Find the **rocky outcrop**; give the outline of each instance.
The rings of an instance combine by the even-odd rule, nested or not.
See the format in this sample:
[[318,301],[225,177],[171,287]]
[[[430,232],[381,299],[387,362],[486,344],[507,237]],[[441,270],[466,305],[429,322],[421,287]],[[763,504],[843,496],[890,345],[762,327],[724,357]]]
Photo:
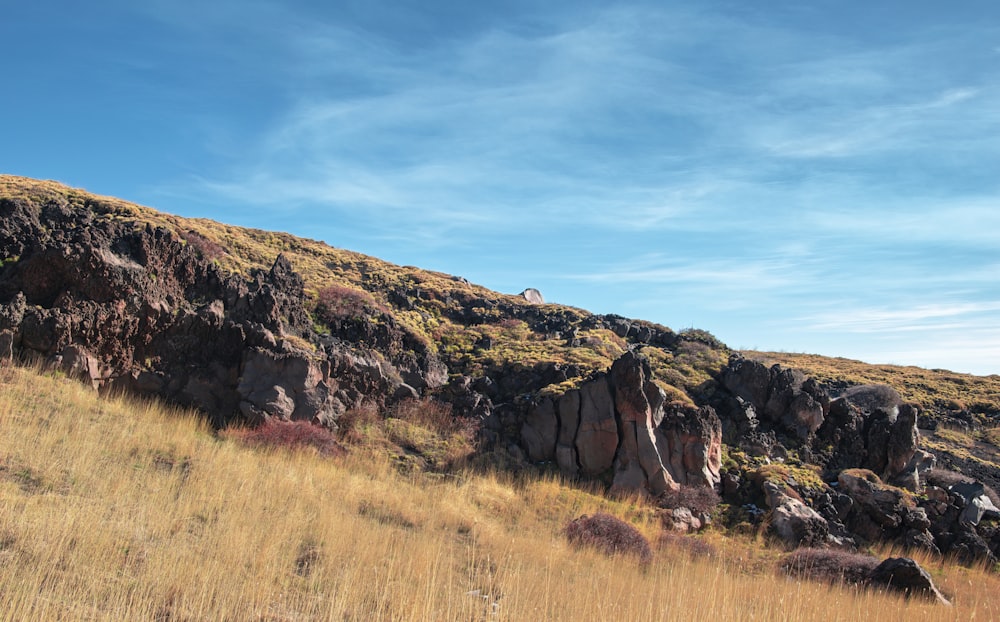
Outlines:
[[[56,195],[43,205],[22,199],[0,199],[0,256],[11,258],[0,271],[0,355],[39,357],[98,389],[118,389],[166,398],[207,411],[218,424],[240,414],[253,422],[268,417],[311,421],[332,427],[343,410],[366,399],[383,403],[401,383],[400,374],[373,352],[346,346],[334,338],[320,339],[304,306],[304,283],[284,256],[278,256],[269,270],[253,270],[248,277],[223,274],[205,253],[207,242],[192,231],[180,236],[169,230],[105,216],[115,208],[95,200],[84,206],[70,206],[66,197]],[[441,374],[432,361],[424,363],[428,379]]]
[[911,548],[920,548],[936,553],[940,552],[929,530],[931,523],[925,510],[917,506],[916,499],[907,491],[882,483],[873,472],[858,469],[841,472],[838,478],[840,492],[850,497],[853,503],[845,522],[851,532],[866,542],[894,541]]
[[831,402],[827,419],[817,433],[816,445],[832,447],[828,452],[827,466],[831,468],[864,468],[874,471],[883,481],[917,492],[922,491],[924,475],[935,466],[935,456],[919,448],[920,435],[917,426],[919,408],[914,405],[902,403],[894,390],[882,384],[856,388]]
[[667,469],[674,480],[683,485],[715,487],[721,480],[721,423],[712,408],[708,406],[697,407],[684,404],[671,403],[666,406],[664,417],[656,432]]
[[728,393],[728,399],[721,401],[724,412],[723,423],[732,430],[727,433],[727,438],[735,439],[750,431],[756,430],[760,421],[769,428],[775,428],[800,442],[808,440],[822,426],[829,404],[829,397],[814,380],[807,378],[798,370],[787,369],[777,365],[768,368],[760,362],[751,360],[735,353],[719,376],[719,382]]
[[577,431],[575,442],[580,471],[583,476],[594,477],[609,469],[613,464],[619,441],[618,428],[611,389],[606,375],[600,375],[580,388],[580,406]]
[[1000,557],[1000,538],[994,521],[1000,520],[1000,512],[988,495],[982,482],[963,480],[949,485],[946,489],[936,486],[927,486],[925,499],[921,500],[920,505],[927,515],[930,522],[930,530],[939,549],[948,553],[965,563],[977,563],[995,564]]
[[633,352],[625,352],[612,366],[608,373],[601,374],[556,398],[546,398],[536,403],[527,416],[521,429],[521,439],[530,459],[537,462],[555,460],[563,474],[569,477],[599,477],[609,473],[612,492],[643,492],[656,496],[681,485],[698,486],[716,486],[720,480],[721,448],[721,423],[711,408],[668,403],[664,391],[654,382],[648,360]]

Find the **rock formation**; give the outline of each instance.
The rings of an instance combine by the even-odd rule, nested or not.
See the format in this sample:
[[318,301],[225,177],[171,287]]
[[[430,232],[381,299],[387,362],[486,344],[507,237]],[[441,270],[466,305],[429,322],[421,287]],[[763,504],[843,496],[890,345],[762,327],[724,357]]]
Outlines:
[[608,472],[614,492],[645,492],[655,496],[682,485],[699,486],[714,486],[720,482],[721,444],[721,424],[711,408],[668,403],[665,392],[654,382],[648,360],[632,352],[625,352],[612,366],[608,374],[601,374],[555,399],[545,398],[532,408],[521,430],[521,437],[532,460],[537,462],[555,460],[566,477],[596,477]]
[[219,423],[239,412],[252,421],[267,417],[308,420],[332,427],[345,409],[366,398],[382,401],[399,386],[398,373],[377,354],[315,335],[304,301],[303,281],[281,255],[268,271],[253,270],[248,278],[224,274],[190,243],[161,228],[132,226],[114,219],[98,218],[108,206],[73,207],[58,196],[43,206],[23,200],[0,199],[0,254],[18,258],[0,271],[0,344],[8,357],[17,353],[44,359],[99,389],[115,388],[160,397],[203,409]]

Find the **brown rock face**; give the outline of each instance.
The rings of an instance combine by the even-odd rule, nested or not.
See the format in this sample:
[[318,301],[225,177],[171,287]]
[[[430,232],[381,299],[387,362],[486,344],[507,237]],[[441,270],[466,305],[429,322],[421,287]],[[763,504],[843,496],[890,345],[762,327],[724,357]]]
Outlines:
[[653,382],[649,362],[639,355],[628,351],[613,364],[608,374],[603,374],[552,401],[543,400],[530,411],[521,430],[521,438],[531,459],[538,461],[550,460],[552,455],[565,476],[597,477],[612,469],[612,492],[642,492],[654,495],[677,489],[680,484],[695,486],[714,486],[720,482],[721,444],[721,423],[711,408],[667,404],[664,392]]
[[684,405],[671,405],[657,431],[660,447],[665,450],[667,468],[676,482],[691,486],[716,486],[721,480],[720,472],[721,464],[721,424],[712,407],[696,407]]
[[555,407],[551,399],[544,399],[531,410],[521,431],[521,438],[530,460],[537,462],[548,461],[554,459],[556,450],[556,440],[558,419],[555,414]]
[[333,425],[339,413],[334,403],[328,364],[324,361],[313,359],[301,353],[278,354],[261,349],[255,349],[248,352],[244,358],[243,373],[236,391],[240,397],[240,410],[249,421],[258,421],[268,417],[275,417],[287,421],[304,420],[326,425]]
[[606,376],[602,376],[597,379],[582,386],[580,390],[580,402],[579,423],[575,442],[581,473],[586,476],[595,476],[612,467],[619,439],[613,400]]
[[611,382],[615,389],[615,406],[619,419],[622,444],[616,456],[613,490],[647,490],[655,496],[678,487],[664,464],[657,443],[656,429],[662,420],[665,397],[664,392],[652,382],[649,362],[631,353],[626,353],[613,364],[610,373]]

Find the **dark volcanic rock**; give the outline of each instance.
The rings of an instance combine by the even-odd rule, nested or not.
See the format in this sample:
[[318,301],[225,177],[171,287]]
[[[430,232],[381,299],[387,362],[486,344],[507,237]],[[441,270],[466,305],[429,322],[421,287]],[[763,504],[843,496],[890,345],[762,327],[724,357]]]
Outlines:
[[758,420],[789,435],[799,442],[808,441],[821,426],[829,407],[829,396],[813,381],[797,370],[782,368],[779,364],[768,368],[759,362],[747,359],[735,353],[719,376],[720,385],[729,393],[728,399],[717,400],[723,414],[723,418],[736,432],[728,434],[729,438],[756,430]]
[[365,397],[382,402],[394,393],[384,380],[396,372],[379,370],[382,382],[371,382],[365,367],[353,368],[340,356],[321,349],[304,302],[303,281],[285,257],[279,255],[269,270],[254,270],[248,278],[223,274],[204,253],[209,243],[192,231],[183,239],[169,230],[102,216],[114,208],[97,201],[71,207],[65,197],[56,196],[43,205],[23,200],[0,199],[0,255],[18,258],[0,269],[0,323],[7,357],[17,353],[42,357],[99,389],[114,388],[155,395],[206,410],[219,423],[240,413],[254,421],[268,416],[309,420],[331,426],[344,409]]
[[936,587],[930,575],[911,558],[888,558],[871,571],[868,580],[869,584],[883,586],[892,590],[901,592],[908,596],[917,596],[933,600],[942,604],[951,605]]

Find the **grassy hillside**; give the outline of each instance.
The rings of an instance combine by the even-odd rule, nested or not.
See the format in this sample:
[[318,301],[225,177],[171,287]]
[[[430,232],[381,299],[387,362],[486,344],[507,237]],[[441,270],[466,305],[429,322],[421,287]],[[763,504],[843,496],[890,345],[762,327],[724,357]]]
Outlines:
[[[654,508],[635,501],[611,501],[549,477],[516,481],[501,475],[462,471],[448,477],[420,474],[403,475],[379,454],[358,451],[332,457],[311,449],[275,450],[248,447],[235,436],[216,436],[195,413],[121,399],[101,399],[79,384],[31,370],[5,368],[0,379],[0,620],[370,620],[791,619],[802,620],[861,619],[898,620],[1000,618],[1000,580],[995,575],[923,559],[941,588],[956,603],[953,608],[782,578],[775,574],[776,553],[760,548],[755,540],[724,540],[712,531],[699,537],[702,547],[681,546],[676,539],[658,549],[648,568],[630,557],[611,558],[568,546],[560,532],[567,521],[583,513],[608,512],[630,521],[655,542],[660,529]],[[687,550],[710,551],[694,557]]]

